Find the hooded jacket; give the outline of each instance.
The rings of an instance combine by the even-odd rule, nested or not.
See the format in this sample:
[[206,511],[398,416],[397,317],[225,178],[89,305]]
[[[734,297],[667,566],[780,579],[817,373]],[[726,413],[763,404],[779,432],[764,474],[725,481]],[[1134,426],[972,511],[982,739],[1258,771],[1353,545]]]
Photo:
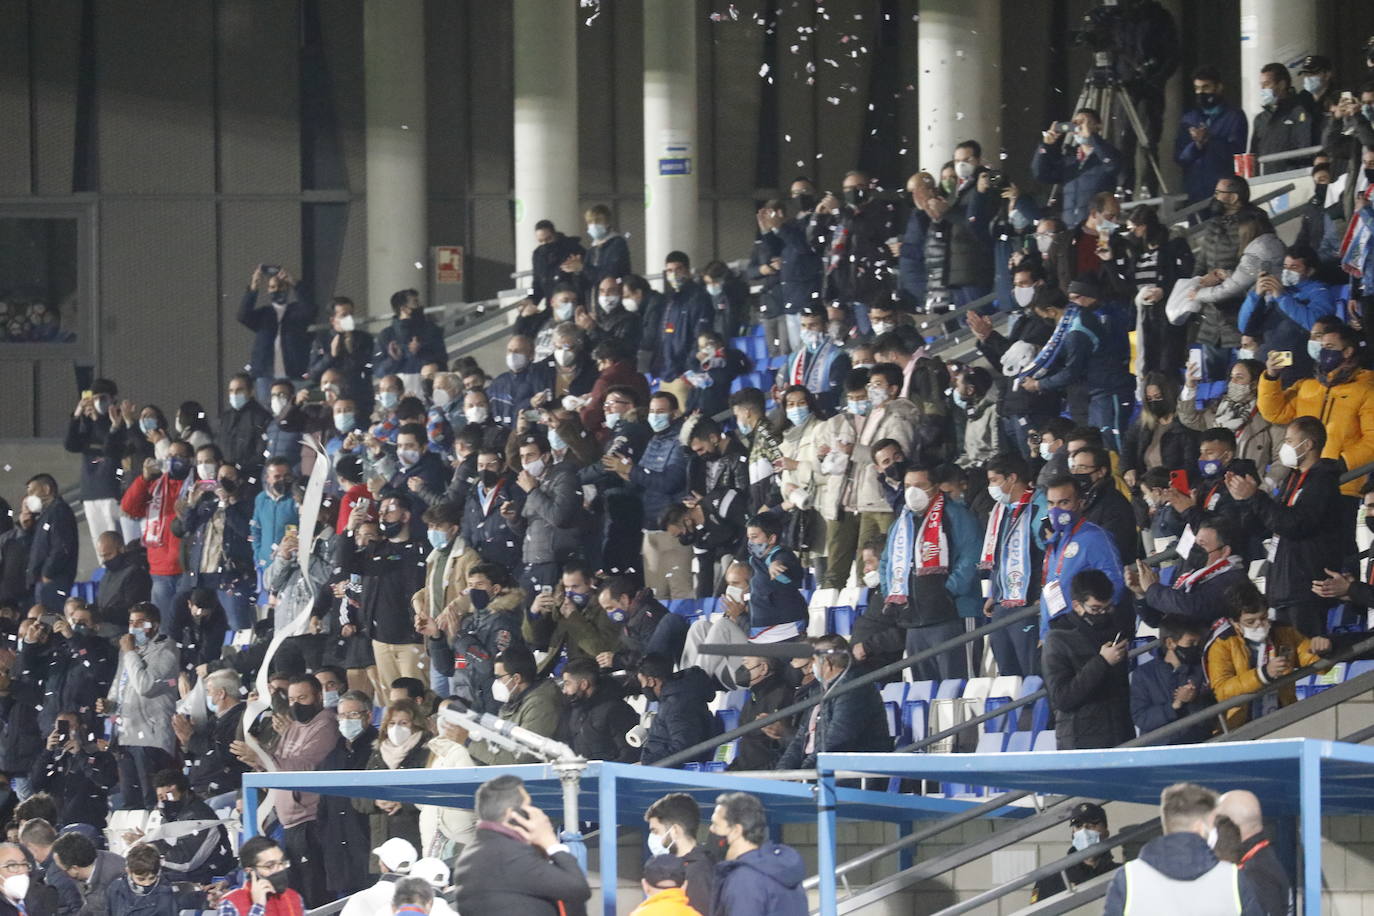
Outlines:
[[145,646],[121,653],[116,674],[108,695],[114,706],[115,736],[122,746],[158,747],[170,754],[175,752],[176,740],[170,725],[177,697],[176,679],[179,667],[179,651],[174,640],[160,632]]
[[721,862],[716,867],[716,884],[710,916],[749,916],[754,913],[770,916],[805,916],[809,911],[807,896],[801,885],[806,875],[806,868],[800,854],[790,847],[782,844],[767,843],[734,859]]
[[[1279,380],[1270,378],[1267,372],[1261,375],[1258,390],[1258,408],[1264,419],[1277,426],[1286,425],[1299,416],[1312,416],[1321,420],[1328,435],[1321,455],[1325,459],[1343,459],[1347,468],[1354,469],[1374,460],[1374,370],[1357,369],[1343,380],[1329,386],[1316,378],[1306,378],[1284,389]],[[1341,488],[1341,493],[1358,498],[1363,479],[1358,477]]]
[[[716,693],[716,683],[700,668],[692,667],[677,672],[663,680],[658,697],[658,711],[653,719],[644,742],[640,762],[646,765],[654,763],[711,737],[718,733],[718,722],[707,706]],[[697,760],[711,759],[712,751],[707,750],[698,756]]]
[[[1250,882],[1233,864],[1219,861],[1203,838],[1193,833],[1174,833],[1154,838],[1142,848],[1139,857],[1118,870],[1109,885],[1103,915],[1108,916],[1142,916],[1159,913],[1235,913],[1241,916],[1265,916]],[[1176,896],[1160,896],[1161,877],[1177,884],[1167,889]],[[1216,886],[1208,882],[1209,897],[1199,898],[1205,891],[1199,881],[1205,876],[1216,878]]]
[[1085,749],[1113,747],[1135,736],[1130,705],[1128,660],[1110,666],[1100,653],[1100,648],[1123,628],[1115,614],[1098,627],[1091,626],[1083,616],[1071,610],[1053,619],[1044,641],[1042,660],[1044,681],[1055,716],[1055,732],[1059,749]]
[[[1273,680],[1263,667],[1258,667],[1250,645],[1233,622],[1229,621],[1214,633],[1207,646],[1205,657],[1206,676],[1219,703],[1244,694],[1257,692]],[[1273,623],[1267,641],[1266,656],[1278,652],[1292,652],[1295,667],[1304,667],[1315,663],[1319,658],[1310,649],[1310,643],[1293,627]],[[1252,703],[1234,707],[1226,712],[1227,727],[1232,730],[1252,719]],[[1277,703],[1280,708],[1297,702],[1296,687],[1289,685],[1277,690]]]
[[629,746],[624,736],[638,724],[639,718],[633,707],[629,706],[610,683],[604,681],[595,685],[590,697],[566,700],[556,737],[573,748],[576,753],[589,760],[629,763],[636,762],[640,754],[639,750]]

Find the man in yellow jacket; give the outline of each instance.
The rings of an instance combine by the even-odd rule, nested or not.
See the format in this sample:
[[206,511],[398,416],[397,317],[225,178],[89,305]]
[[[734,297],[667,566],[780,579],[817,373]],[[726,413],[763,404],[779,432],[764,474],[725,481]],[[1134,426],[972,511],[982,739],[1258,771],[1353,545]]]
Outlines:
[[[1282,351],[1271,351],[1258,387],[1258,408],[1264,419],[1275,425],[1287,424],[1297,416],[1313,416],[1321,420],[1327,431],[1326,445],[1320,457],[1343,460],[1347,469],[1354,469],[1374,460],[1374,371],[1358,368],[1360,336],[1347,326],[1341,325],[1322,335],[1322,348],[1318,355],[1315,377],[1302,379],[1287,388],[1282,388],[1279,378]],[[1358,500],[1363,477],[1343,485],[1342,494],[1352,499],[1350,525],[1354,523],[1354,500]]]
[[631,912],[631,916],[702,916],[698,910],[689,905],[685,888],[686,870],[682,860],[675,856],[666,854],[652,857],[645,863],[641,884],[647,900]]
[[[1270,622],[1265,600],[1253,583],[1246,581],[1235,586],[1227,595],[1227,623],[1215,631],[1206,651],[1205,663],[1207,676],[1218,702],[1261,690],[1266,685],[1291,673],[1297,667],[1306,667],[1319,661],[1319,654],[1330,651],[1331,643],[1326,637],[1304,638],[1294,627]],[[1232,730],[1255,717],[1296,702],[1296,689],[1290,685],[1228,710],[1225,715],[1228,730]]]

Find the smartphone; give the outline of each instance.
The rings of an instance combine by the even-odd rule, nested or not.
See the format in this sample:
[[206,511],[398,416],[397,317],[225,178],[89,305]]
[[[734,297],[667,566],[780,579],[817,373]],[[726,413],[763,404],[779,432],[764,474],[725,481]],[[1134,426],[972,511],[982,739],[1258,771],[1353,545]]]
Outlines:
[[540,411],[537,409],[527,409],[521,412],[523,417],[527,422],[534,423],[539,422],[540,416]]
[[1192,493],[1187,471],[1183,469],[1170,471],[1170,485],[1179,492],[1185,494]]
[[70,723],[64,720],[58,720],[56,724],[55,732],[61,742],[69,739],[70,733]]
[[1275,363],[1275,367],[1291,367],[1293,364],[1293,351],[1277,351],[1277,356]]
[[275,276],[280,272],[280,265],[263,264],[260,268],[262,275],[267,278]]
[[553,593],[553,586],[549,585],[541,585],[539,589],[540,593],[545,595]]
[[294,524],[289,524],[285,526],[285,534],[288,535],[293,536],[297,535],[298,531],[298,525]]
[[1067,135],[1074,131],[1074,124],[1070,121],[1060,121],[1055,123],[1055,131],[1058,133]]
[[1341,93],[1340,98],[1343,101],[1349,100],[1352,101],[1355,99],[1353,92],[1348,90]]

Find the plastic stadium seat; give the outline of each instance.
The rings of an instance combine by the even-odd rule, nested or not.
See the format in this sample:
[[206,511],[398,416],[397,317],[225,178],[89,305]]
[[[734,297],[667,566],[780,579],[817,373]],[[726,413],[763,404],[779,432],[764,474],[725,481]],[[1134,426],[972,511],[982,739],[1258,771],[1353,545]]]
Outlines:
[[927,680],[911,682],[907,688],[906,702],[917,700],[928,702],[935,698],[938,682]]
[[666,606],[670,612],[681,616],[685,616],[689,617],[697,615],[699,610],[697,599],[677,599],[668,601]]
[[1031,731],[1038,732],[1048,728],[1051,710],[1049,705],[1048,698],[1041,698],[1034,703],[1032,707],[1031,720]]
[[[1007,732],[1014,718],[1014,715],[998,715],[983,722],[983,730],[988,733],[999,732]],[[1010,704],[1011,700],[1006,696],[989,696],[985,702],[984,712],[991,713],[1003,706]]]
[[711,761],[702,765],[702,771],[712,773],[725,773],[727,769],[727,763],[723,761]]
[[895,739],[904,737],[904,730],[902,726],[902,717],[908,685],[904,682],[896,682],[883,685],[881,691],[888,720],[889,734]]
[[908,695],[909,685],[904,682],[895,682],[886,684],[881,687],[881,692],[884,702],[893,703],[900,707],[905,701]]
[[761,339],[765,339],[765,331],[762,323],[760,323],[755,325],[751,326],[749,336]]
[[984,710],[984,705],[992,685],[992,678],[978,677],[967,680],[961,693],[961,698],[965,700],[965,705],[970,715],[980,715]]
[[788,357],[784,354],[778,354],[780,355],[768,357],[766,363],[769,370],[775,370],[783,368],[786,363]]
[[953,678],[941,682],[936,694],[935,699],[939,700],[946,699],[956,699],[962,696],[966,682],[965,679]]
[[1028,752],[1032,750],[1033,733],[1026,731],[1013,731],[1007,737],[1007,743],[1005,747],[1005,752]]
[[1374,660],[1358,660],[1350,663],[1347,667],[1345,677],[1348,680],[1370,672],[1374,670]]
[[850,606],[838,606],[829,608],[827,618],[827,628],[829,633],[847,637],[852,633],[852,627],[855,616],[854,608]]
[[1032,745],[1032,750],[1036,752],[1057,750],[1057,743],[1055,733],[1051,730],[1043,730],[1035,734]]
[[703,765],[699,762],[688,762],[683,764],[681,768],[686,771],[695,772],[701,772]]
[[722,728],[722,733],[730,731],[739,726],[740,720],[740,709],[726,707],[721,709],[716,712],[716,716]]
[[925,738],[928,733],[928,726],[929,706],[927,700],[914,700],[908,699],[903,706],[903,720],[905,727],[906,737],[911,741],[918,741]]
[[719,609],[719,599],[715,597],[706,597],[708,598],[697,599],[701,613],[708,615],[715,613]]
[[1002,753],[1007,749],[1008,736],[1001,733],[984,733],[979,735],[976,749],[976,753]]
[[737,689],[726,693],[721,709],[731,709],[737,711],[741,710],[747,701],[749,696],[749,691],[746,689]]
[[987,693],[987,697],[1003,697],[1014,698],[1019,696],[1023,680],[1020,676],[1010,675],[1003,675],[993,679],[991,687]]

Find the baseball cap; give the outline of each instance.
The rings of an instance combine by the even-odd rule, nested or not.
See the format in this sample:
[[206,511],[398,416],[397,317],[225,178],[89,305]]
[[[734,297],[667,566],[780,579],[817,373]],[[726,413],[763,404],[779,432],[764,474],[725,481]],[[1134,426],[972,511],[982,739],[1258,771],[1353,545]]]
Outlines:
[[643,880],[653,887],[668,886],[680,887],[685,883],[686,879],[685,867],[681,859],[676,856],[664,854],[652,857],[645,864],[643,870]]
[[1333,69],[1331,60],[1326,56],[1318,54],[1311,54],[1302,58],[1298,65],[1298,70],[1299,74],[1306,74],[1329,71]]
[[394,837],[389,839],[372,851],[386,868],[393,872],[404,874],[409,874],[412,866],[418,857],[417,851],[411,843],[403,838]]
[[1104,809],[1097,804],[1085,802],[1076,806],[1072,811],[1070,821],[1075,824],[1084,823],[1107,823],[1107,817]]
[[420,878],[426,881],[438,891],[448,886],[450,878],[450,868],[438,858],[426,857],[414,862],[409,871],[409,877]]
[[1077,279],[1070,282],[1067,293],[1070,295],[1077,295],[1093,299],[1097,299],[1101,298],[1101,293],[1097,285],[1093,282],[1087,279]]

